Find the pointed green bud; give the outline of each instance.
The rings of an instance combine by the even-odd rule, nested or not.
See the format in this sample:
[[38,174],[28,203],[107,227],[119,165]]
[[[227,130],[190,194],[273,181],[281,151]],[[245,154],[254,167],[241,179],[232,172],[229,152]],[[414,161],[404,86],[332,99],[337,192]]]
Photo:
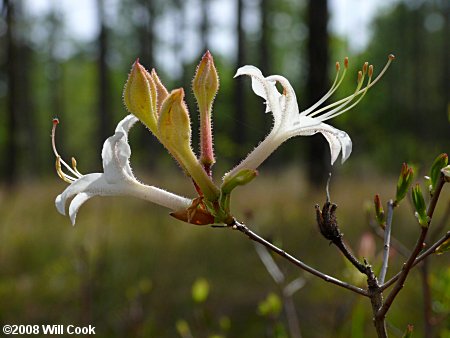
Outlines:
[[172,91],[167,97],[162,104],[157,125],[158,136],[161,142],[175,158],[188,175],[190,175],[208,200],[213,201],[217,200],[219,196],[219,189],[215,186],[198,161],[191,147],[191,131],[189,114],[184,99],[184,90],[181,88]]
[[374,198],[374,203],[375,209],[376,219],[378,223],[382,229],[385,229],[386,223],[386,219],[384,209],[383,209],[380,197],[377,193]]
[[200,157],[200,161],[208,172],[215,161],[213,143],[211,119],[212,105],[219,87],[219,80],[212,56],[208,50],[204,55],[200,63],[197,68],[192,84],[193,91],[196,98],[200,114],[200,148],[201,152]]
[[184,96],[184,92],[182,88],[172,91],[167,97],[162,104],[160,114],[158,120],[158,131],[161,142],[167,147],[169,151],[178,153],[191,152],[191,131],[189,114],[186,106],[183,100]]
[[450,238],[445,241],[438,247],[436,248],[435,253],[439,255],[440,255],[446,252],[450,251]]
[[444,153],[438,156],[435,160],[430,170],[429,178],[430,180],[430,193],[433,194],[435,190],[437,184],[439,180],[439,178],[441,174],[441,170],[448,165],[448,155]]
[[137,59],[133,65],[127,81],[124,88],[123,95],[124,103],[129,112],[134,115],[156,135],[157,127],[157,89],[154,81],[151,76],[139,62]]
[[396,199],[394,203],[397,204],[405,197],[412,182],[414,174],[413,173],[413,169],[409,167],[406,163],[403,163],[399,177],[397,185],[396,195]]
[[258,174],[259,173],[255,170],[251,169],[243,169],[234,175],[229,177],[227,176],[224,180],[223,185],[222,183],[221,189],[223,193],[228,194],[232,192],[232,190],[238,186],[247,184],[248,183],[254,179]]
[[150,74],[152,79],[155,84],[157,95],[157,105],[156,103],[157,109],[157,115],[159,115],[159,112],[161,108],[162,103],[166,98],[169,94],[167,89],[166,88],[162,83],[155,70],[153,68]]
[[423,227],[428,227],[429,218],[427,214],[426,207],[423,195],[419,184],[416,184],[412,189],[412,200],[416,211],[415,214],[418,220],[420,225]]

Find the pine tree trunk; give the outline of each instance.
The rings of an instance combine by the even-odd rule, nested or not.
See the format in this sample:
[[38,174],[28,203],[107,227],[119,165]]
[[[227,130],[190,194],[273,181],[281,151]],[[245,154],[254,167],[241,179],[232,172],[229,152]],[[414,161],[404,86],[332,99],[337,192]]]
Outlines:
[[18,107],[17,102],[18,98],[17,87],[17,48],[15,38],[15,20],[14,5],[12,0],[3,0],[3,12],[6,13],[6,24],[7,28],[6,33],[7,57],[6,56],[7,79],[7,93],[8,103],[7,108],[8,110],[6,124],[6,131],[5,160],[5,175],[6,183],[11,187],[17,182],[17,160],[18,154],[17,131],[17,127]]
[[[245,98],[243,84],[244,86],[242,79],[237,79],[234,82],[234,109],[235,119],[233,135],[233,140],[237,147],[236,148],[233,157],[235,162],[239,160],[242,156],[240,149],[245,145],[247,139],[246,136],[247,131],[245,130],[246,120]],[[236,69],[241,66],[245,65],[245,34],[243,26],[243,0],[237,0],[237,23],[236,27],[237,39],[237,48]]]
[[[329,60],[327,23],[328,25],[328,11],[327,0],[309,0],[308,12],[309,16],[308,22],[309,28],[308,53],[309,69],[307,81],[307,100],[310,106],[314,103],[326,92],[329,85],[328,80],[328,68]],[[327,178],[327,174],[330,169],[330,156],[327,143],[319,134],[310,139],[308,154],[308,174],[310,182],[314,185],[321,187]]]
[[97,62],[98,76],[98,147],[101,151],[105,139],[111,135],[112,128],[109,99],[110,90],[110,86],[107,62],[108,46],[108,31],[106,25],[106,21],[104,4],[104,0],[97,0],[97,5],[98,17],[100,28],[98,39],[98,58]]

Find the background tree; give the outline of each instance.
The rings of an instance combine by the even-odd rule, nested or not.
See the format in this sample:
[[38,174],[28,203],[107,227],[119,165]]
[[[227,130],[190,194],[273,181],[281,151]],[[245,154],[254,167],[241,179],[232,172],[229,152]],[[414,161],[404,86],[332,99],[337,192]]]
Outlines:
[[97,47],[98,45],[98,56],[97,60],[98,66],[98,116],[99,116],[98,123],[98,148],[101,152],[104,140],[109,136],[111,129],[111,115],[110,98],[110,85],[108,63],[108,33],[107,20],[104,0],[96,0],[99,27],[98,40]]
[[[308,23],[309,31],[307,49],[308,66],[309,64],[306,86],[306,96],[307,106],[314,104],[329,88],[328,68],[329,64],[328,10],[328,0],[310,0],[308,3]],[[315,135],[309,140],[308,157],[308,176],[311,183],[317,186],[323,186],[330,168],[327,150],[327,144],[323,142],[322,135]]]

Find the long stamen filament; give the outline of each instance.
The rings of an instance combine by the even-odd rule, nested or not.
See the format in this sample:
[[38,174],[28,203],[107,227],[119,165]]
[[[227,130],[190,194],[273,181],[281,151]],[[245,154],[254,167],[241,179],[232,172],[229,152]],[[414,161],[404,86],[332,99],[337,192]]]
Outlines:
[[[366,87],[360,90],[356,93],[357,96],[367,89],[371,88],[373,86],[378,82],[387,70],[392,62],[395,58],[396,57],[392,54],[388,55],[388,60],[381,72],[378,75],[371,83],[367,85],[367,88]],[[319,110],[318,112],[321,112],[327,109],[331,108],[344,102],[350,97],[354,97],[355,94],[351,94],[353,95],[351,95],[333,103]],[[316,114],[316,112],[313,113]]]
[[334,93],[341,83],[347,71],[347,68],[345,68],[339,81],[338,83],[340,68],[339,62],[336,62],[336,75],[334,79],[333,83],[330,88],[325,94],[325,95],[320,98],[320,100],[315,103],[310,107],[301,112],[300,115],[307,115],[322,104],[323,103]]
[[348,58],[345,58],[344,64],[345,66],[344,70],[340,79],[338,83],[337,82],[339,74],[340,68],[340,66],[338,62],[336,64],[337,73],[336,74],[335,79],[332,85],[327,93],[318,101],[310,107],[300,113],[300,115],[307,115],[319,106],[329,98],[337,89],[341,84],[343,80],[345,77],[348,67]]
[[[83,176],[76,168],[76,160],[72,157],[72,167],[69,166],[61,157],[58,152],[56,148],[56,143],[55,139],[56,131],[56,127],[59,123],[59,120],[56,118],[53,119],[53,124],[51,136],[52,140],[52,148],[54,153],[56,157],[56,170],[60,178],[69,183],[70,183],[79,178]],[[69,170],[76,178],[66,174],[62,171],[61,164]]]
[[[325,113],[320,116],[320,120],[324,120],[328,118],[328,116],[332,115],[336,113],[340,110],[347,106],[358,94],[363,84],[365,75],[362,71],[358,71],[358,80],[356,88],[353,94],[349,96],[337,107]],[[312,117],[319,114],[324,111],[325,111],[333,106],[332,105],[328,105],[328,106],[322,108],[316,111],[308,116]]]
[[362,93],[358,99],[350,106],[327,117],[327,119],[330,119],[336,117],[349,110],[356,106],[363,98],[366,94],[368,92],[369,86],[371,82],[372,76],[370,73],[370,67],[372,67],[371,65],[369,68],[369,76],[367,86],[364,88]]

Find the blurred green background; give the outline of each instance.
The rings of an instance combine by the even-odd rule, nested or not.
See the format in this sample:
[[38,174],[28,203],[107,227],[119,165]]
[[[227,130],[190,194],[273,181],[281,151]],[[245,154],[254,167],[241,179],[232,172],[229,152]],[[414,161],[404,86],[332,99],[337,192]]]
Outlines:
[[[252,243],[239,233],[224,229],[191,226],[169,218],[165,209],[137,200],[122,198],[94,199],[81,208],[75,228],[54,209],[54,198],[67,186],[54,174],[54,159],[50,143],[51,120],[56,115],[60,120],[56,145],[64,158],[76,157],[81,173],[101,170],[100,147],[126,112],[120,96],[130,68],[136,58],[149,69],[155,67],[167,88],[185,87],[193,126],[193,142],[196,149],[197,111],[189,85],[202,54],[209,48],[218,67],[221,87],[214,106],[215,145],[218,162],[214,168],[217,181],[267,134],[272,123],[260,98],[253,94],[248,78],[231,79],[237,67],[250,63],[261,68],[264,74],[284,74],[294,86],[301,110],[307,108],[326,92],[334,77],[334,63],[350,56],[349,74],[335,97],[339,98],[353,93],[357,72],[366,60],[374,64],[377,75],[392,52],[397,58],[387,73],[356,108],[329,123],[348,132],[354,142],[353,154],[345,165],[335,164],[331,186],[332,200],[339,204],[338,217],[345,235],[360,258],[363,254],[378,268],[382,243],[370,230],[370,208],[374,193],[380,193],[384,202],[394,196],[396,180],[402,161],[416,166],[419,181],[437,155],[450,150],[450,6],[448,1],[376,1],[214,0],[105,0],[61,1],[2,0],[1,5],[0,32],[0,282],[0,324],[93,324],[99,337],[189,337],[189,330],[194,337],[286,337],[288,333],[285,315],[268,300],[269,311],[260,311],[269,293],[281,294],[259,259]],[[318,135],[288,141],[261,168],[259,178],[234,194],[233,204],[236,215],[266,237],[322,271],[364,286],[364,282],[319,234],[315,226],[314,204],[325,202],[324,181],[329,171],[329,149],[322,136]],[[303,337],[373,337],[369,301],[309,276],[275,258],[289,280],[302,276],[306,284],[293,296]],[[141,181],[188,196],[195,196],[195,191],[172,160],[144,127],[138,126],[131,131],[132,165]],[[431,337],[450,337],[450,273],[448,257],[441,256],[430,259],[430,281],[433,321]],[[392,337],[400,336],[408,323],[413,323],[421,337],[424,326],[421,275],[415,270],[388,316]],[[420,230],[406,200],[394,217],[394,235],[411,248]],[[199,277],[210,287],[206,299],[200,301],[191,295],[191,287]],[[437,223],[446,217],[450,197],[447,186],[436,212]],[[388,275],[400,268],[404,258],[394,249]]]

